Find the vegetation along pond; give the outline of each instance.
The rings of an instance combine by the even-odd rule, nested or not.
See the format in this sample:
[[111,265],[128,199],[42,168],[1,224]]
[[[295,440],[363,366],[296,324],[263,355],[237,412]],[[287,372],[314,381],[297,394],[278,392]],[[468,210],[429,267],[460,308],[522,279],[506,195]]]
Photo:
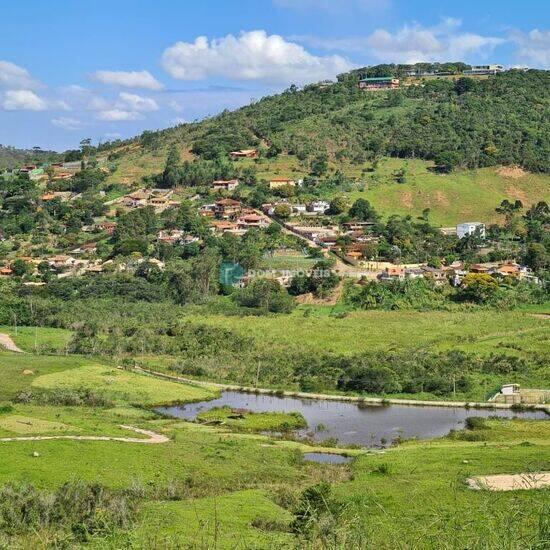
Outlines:
[[198,414],[213,408],[226,406],[238,409],[246,409],[253,412],[300,412],[307,421],[308,429],[298,430],[298,435],[311,435],[316,442],[335,437],[340,444],[356,444],[367,447],[378,446],[392,441],[397,438],[413,438],[426,439],[446,435],[450,430],[463,428],[465,419],[470,416],[490,417],[489,416],[543,419],[548,417],[544,411],[533,411],[519,412],[506,409],[474,409],[421,406],[394,405],[388,406],[371,406],[349,402],[281,397],[273,395],[253,394],[236,391],[224,391],[219,399],[177,406],[158,408],[157,411],[163,414],[191,421],[196,419]]

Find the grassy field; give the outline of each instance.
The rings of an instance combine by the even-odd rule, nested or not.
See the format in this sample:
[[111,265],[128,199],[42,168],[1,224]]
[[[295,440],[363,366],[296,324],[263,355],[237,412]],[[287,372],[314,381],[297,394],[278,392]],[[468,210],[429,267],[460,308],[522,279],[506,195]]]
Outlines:
[[33,387],[44,389],[60,388],[65,389],[89,389],[100,393],[108,398],[118,402],[138,403],[147,406],[167,403],[201,401],[215,396],[215,392],[201,387],[174,383],[128,372],[102,365],[92,364],[87,364],[68,373],[63,371],[39,376],[32,383]]
[[[400,548],[500,548],[503,540],[506,548],[544,548],[545,538],[543,507],[548,504],[548,492],[543,490],[496,493],[467,489],[464,479],[474,475],[536,471],[550,468],[550,422],[541,421],[486,421],[485,426],[475,430],[476,442],[455,436],[428,442],[409,442],[380,454],[360,454],[352,465],[334,466],[303,462],[300,455],[308,447],[288,441],[276,442],[260,434],[231,433],[229,425],[218,427],[164,419],[141,407],[154,400],[169,399],[185,390],[188,396],[196,396],[197,389],[124,371],[120,380],[105,385],[105,376],[113,376],[110,368],[75,357],[20,355],[0,353],[3,400],[9,400],[22,386],[20,372],[32,369],[38,373],[23,378],[25,388],[51,390],[89,385],[118,399],[115,407],[62,406],[13,403],[12,407],[0,409],[0,436],[34,435],[54,433],[96,435],[129,435],[120,424],[136,426],[170,436],[169,442],[158,445],[142,445],[103,441],[35,441],[0,443],[0,483],[30,483],[42,490],[50,491],[68,481],[80,480],[139,495],[139,504],[129,531],[116,530],[88,541],[91,548],[322,548],[323,534],[316,530],[305,540],[291,531],[291,521],[303,490],[322,481],[330,483],[339,516],[322,515],[316,524],[324,526],[325,535],[339,547]],[[0,530],[0,543],[9,548],[44,547],[56,539],[52,530],[8,535]],[[70,533],[61,535],[70,541]]]
[[320,351],[346,354],[372,350],[384,351],[409,349],[414,350],[428,349],[433,350],[459,349],[472,352],[491,353],[505,352],[525,356],[548,353],[548,330],[545,319],[522,312],[509,311],[496,313],[488,310],[441,312],[389,311],[359,311],[349,312],[342,318],[335,318],[330,307],[302,306],[289,315],[253,317],[228,317],[219,315],[197,316],[195,320],[231,329],[248,336],[252,336],[266,349],[297,347]]
[[[430,221],[436,225],[452,226],[462,221],[481,221],[487,223],[502,222],[501,217],[494,211],[503,199],[521,200],[525,207],[542,200],[550,201],[550,181],[547,175],[516,172],[513,177],[507,177],[505,170],[493,167],[476,170],[459,170],[447,175],[441,175],[431,171],[433,163],[415,159],[400,159],[388,158],[381,160],[375,172],[370,172],[371,165],[331,164],[330,169],[338,169],[357,182],[353,191],[345,193],[352,202],[359,198],[368,199],[384,217],[394,214],[420,216],[425,208],[430,208]],[[303,178],[309,170],[294,157],[282,156],[272,160],[263,160],[258,163],[248,159],[239,161],[243,166],[252,165],[258,169],[258,178],[268,180],[275,177]],[[393,173],[403,167],[406,172],[406,183],[396,183]],[[335,190],[334,194],[341,194],[341,190]]]
[[28,352],[40,351],[38,352],[49,351],[55,351],[59,352],[64,351],[71,338],[71,331],[63,329],[42,327],[26,327],[0,326],[0,333],[6,333],[13,339],[17,346]]
[[238,410],[234,410],[229,407],[218,407],[201,413],[197,416],[197,420],[202,423],[210,424],[214,423],[226,426],[236,431],[251,432],[286,432],[307,427],[307,423],[301,414],[297,413],[266,412],[260,413],[255,413]]

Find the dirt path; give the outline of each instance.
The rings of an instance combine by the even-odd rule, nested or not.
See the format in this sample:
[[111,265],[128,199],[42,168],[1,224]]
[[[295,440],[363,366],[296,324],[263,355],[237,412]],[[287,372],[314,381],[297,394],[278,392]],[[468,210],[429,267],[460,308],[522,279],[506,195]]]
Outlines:
[[151,444],[160,444],[169,442],[169,438],[161,434],[146,430],[126,425],[122,425],[119,427],[147,436],[148,439],[127,437],[103,436],[76,436],[66,435],[44,436],[32,436],[14,437],[0,438],[0,442],[34,441],[55,440],[67,440],[90,441],[114,441],[128,443]]
[[487,476],[480,476],[468,479],[467,482],[470,488],[475,489],[486,489],[492,491],[504,491],[534,489],[544,488],[550,486],[550,472],[539,472],[537,473],[507,474]]
[[15,343],[11,337],[7,334],[3,333],[0,333],[0,347],[2,347],[8,350],[9,351],[20,353],[24,353]]

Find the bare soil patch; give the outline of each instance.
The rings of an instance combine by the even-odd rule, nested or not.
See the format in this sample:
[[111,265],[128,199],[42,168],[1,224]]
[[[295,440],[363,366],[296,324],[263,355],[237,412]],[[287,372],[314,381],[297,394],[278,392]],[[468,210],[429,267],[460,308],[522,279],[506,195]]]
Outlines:
[[517,490],[538,489],[550,486],[550,472],[536,472],[534,473],[506,474],[487,476],[480,476],[468,479],[467,482],[470,488],[478,490],[483,489],[494,491],[508,491]]
[[522,168],[518,166],[504,166],[497,169],[497,174],[503,177],[514,179],[519,179],[529,174]]

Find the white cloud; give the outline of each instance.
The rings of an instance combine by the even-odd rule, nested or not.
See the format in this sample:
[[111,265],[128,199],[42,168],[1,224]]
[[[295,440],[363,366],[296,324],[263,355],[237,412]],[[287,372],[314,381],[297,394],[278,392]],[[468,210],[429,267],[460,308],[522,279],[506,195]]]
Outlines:
[[316,56],[309,53],[300,45],[287,41],[279,35],[269,35],[262,30],[241,33],[237,38],[230,34],[222,38],[209,40],[204,36],[199,37],[192,43],[178,42],[164,51],[161,64],[173,78],[184,80],[199,80],[214,76],[219,76],[234,80],[253,80],[272,83],[301,83],[335,76],[338,73],[349,70],[353,66],[341,56]]
[[518,31],[513,31],[510,36],[512,41],[517,45],[516,57],[522,62],[540,68],[550,68],[550,31],[541,31],[535,28],[529,32],[525,33]]
[[416,23],[405,25],[397,31],[393,33],[385,29],[377,29],[368,36],[327,39],[309,36],[298,36],[293,38],[298,41],[319,48],[348,52],[358,52],[372,57],[381,62],[412,63],[423,61],[454,61],[464,59],[466,55],[475,54],[485,56],[493,51],[495,47],[507,41],[503,38],[480,35],[461,31],[461,21],[453,18],[446,18],[438,25],[431,27],[424,27]]
[[147,97],[143,97],[136,94],[121,92],[119,95],[119,100],[116,106],[122,109],[127,109],[131,111],[143,112],[158,111],[159,107],[155,100]]
[[152,90],[159,90],[163,88],[163,86],[152,74],[145,70],[141,71],[113,71],[101,70],[93,73],[89,76],[93,80],[105,84],[131,88],[140,88]]
[[110,110],[100,111],[96,117],[98,120],[115,122],[124,121],[132,121],[141,119],[143,116],[136,112],[115,108]]
[[30,90],[10,90],[5,92],[5,96],[2,105],[3,109],[11,111],[19,110],[42,111],[48,108],[46,101]]
[[70,130],[79,130],[83,128],[84,124],[79,120],[74,118],[68,117],[60,117],[58,118],[54,118],[50,121],[53,125],[63,129]]
[[18,89],[32,89],[36,88],[40,85],[34,80],[26,69],[10,62],[0,60],[0,86],[7,88]]

